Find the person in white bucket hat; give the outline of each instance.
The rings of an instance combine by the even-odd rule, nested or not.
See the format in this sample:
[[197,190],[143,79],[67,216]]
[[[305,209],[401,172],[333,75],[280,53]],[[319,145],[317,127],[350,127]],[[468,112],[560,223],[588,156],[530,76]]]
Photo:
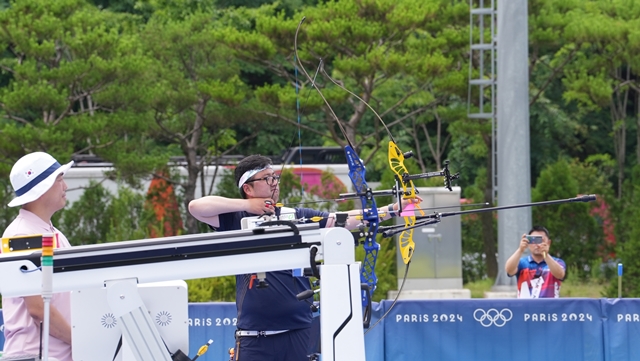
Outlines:
[[[67,238],[50,222],[53,214],[65,207],[67,186],[63,178],[64,173],[73,165],[73,161],[61,166],[51,155],[43,152],[34,152],[24,156],[15,163],[9,175],[16,197],[7,205],[11,207],[21,206],[18,216],[4,231],[3,238],[48,233],[54,233],[56,246],[62,248],[71,246]],[[44,304],[40,295],[23,297],[2,298],[2,309],[4,320],[4,331],[5,341],[3,353],[3,360],[37,359],[40,351],[41,339],[40,330],[44,315]],[[50,327],[49,350],[50,360],[65,361],[72,361],[70,317],[70,293],[54,293],[50,306]]]

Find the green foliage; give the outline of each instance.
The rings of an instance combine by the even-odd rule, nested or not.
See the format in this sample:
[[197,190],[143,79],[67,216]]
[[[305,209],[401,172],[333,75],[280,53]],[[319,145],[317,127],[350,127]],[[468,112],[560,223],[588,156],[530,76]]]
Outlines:
[[[552,242],[550,252],[564,260],[568,267],[576,267],[579,277],[584,278],[588,277],[589,268],[593,261],[600,259],[599,246],[604,244],[602,229],[598,227],[595,219],[590,213],[591,205],[586,203],[564,203],[564,204],[533,207],[533,225],[543,225],[549,230]],[[556,163],[546,167],[541,173],[532,192],[532,198],[533,202],[577,197],[579,193],[578,183],[568,162],[560,158]]]
[[464,284],[464,288],[470,290],[472,298],[485,298],[484,293],[490,291],[495,284],[495,280],[490,278],[483,278],[485,279],[480,279],[472,281],[466,282]]
[[115,163],[121,173],[126,169],[126,154],[135,154],[136,174],[152,168],[156,163],[150,153],[143,150],[137,134],[147,128],[145,112],[140,106],[145,93],[140,91],[140,81],[145,79],[149,61],[140,51],[135,17],[99,10],[83,0],[48,1],[44,0],[14,1],[10,8],[0,13],[0,43],[6,51],[0,59],[0,64],[7,82],[0,90],[0,113],[4,119],[0,124],[0,149],[8,159],[16,159],[26,153],[42,149],[63,160],[75,153],[93,152]]
[[[469,214],[461,216],[462,259],[462,267],[463,281],[465,283],[478,281],[490,277],[487,261],[488,256],[491,252],[496,253],[497,245],[496,228],[497,230],[497,220],[496,213],[483,213],[479,214]],[[480,204],[484,203],[485,196],[484,194],[487,188],[487,171],[486,167],[480,167],[477,171],[477,176],[473,185],[464,188],[463,194],[467,204]],[[483,220],[489,224],[491,236],[488,241],[492,243],[492,247],[488,247],[484,238],[484,229]]]
[[75,202],[69,207],[60,212],[59,211],[61,220],[58,225],[73,246],[78,245],[104,243],[110,227],[110,220],[105,215],[105,210],[111,202],[113,197],[104,187],[91,180],[89,185],[84,191],[79,200]]
[[152,211],[144,208],[145,196],[132,190],[125,186],[119,187],[118,193],[115,197],[99,184],[92,181],[81,197],[69,207],[55,214],[53,221],[66,236],[72,245],[81,245],[141,239],[149,238],[149,232],[148,225],[155,221]]
[[[640,165],[636,165],[633,169],[631,177],[625,183],[625,191],[626,197],[621,200],[620,208],[625,209],[620,214],[616,227],[616,242],[617,240],[616,254],[618,258],[618,262],[622,263],[624,268],[624,278],[622,287],[622,293],[624,297],[640,297],[640,224],[637,219],[640,219]],[[608,297],[617,297],[617,282],[612,282],[606,292]]]
[[235,181],[235,178],[233,169],[224,169],[220,174],[220,180],[217,184],[214,194],[225,197],[230,198],[241,198],[240,192]]
[[215,0],[144,0],[138,2],[138,6],[143,5],[151,11],[152,11],[153,16],[170,20],[181,20],[196,12],[209,11],[214,8]]
[[[302,82],[303,106],[307,121],[302,123],[305,131],[329,138],[335,143],[344,144],[345,140],[332,116],[326,114],[324,102],[315,91],[307,92],[311,86],[306,79],[298,80],[292,68],[291,42],[301,18],[305,15],[306,19],[300,30],[298,42],[300,60],[310,69],[317,68],[320,57],[326,73],[366,100],[388,121],[400,119],[405,120],[432,111],[418,122],[429,123],[428,127],[436,127],[434,119],[446,123],[460,118],[461,113],[450,112],[438,106],[466,90],[466,67],[460,65],[467,62],[468,32],[468,5],[437,0],[423,1],[407,0],[364,1],[343,0],[321,3],[314,7],[306,7],[290,18],[279,12],[268,14],[256,14],[256,31],[270,40],[278,54],[269,61],[269,67],[277,76],[296,83]],[[371,112],[363,111],[362,104],[354,97],[331,84],[326,76],[313,83],[320,88],[340,119],[349,120],[345,128],[347,136],[358,150],[378,150],[385,130]],[[266,115],[294,124],[293,111],[295,105],[290,88],[266,84],[255,91]],[[410,127],[395,127],[394,136],[399,144],[424,145],[424,131],[414,132]],[[439,159],[447,143],[437,138],[435,157]],[[251,62],[264,62],[263,58],[241,53]],[[426,148],[417,150],[427,159],[433,156]],[[433,137],[447,138],[434,130]],[[431,162],[423,161],[425,166]]]
[[[466,194],[468,187],[478,187],[475,184],[478,180],[486,178],[487,158],[491,151],[491,126],[490,122],[481,120],[471,121],[464,121],[460,120],[452,124],[448,130],[453,134],[452,139],[451,150],[448,157],[451,162],[452,171],[460,172],[461,177],[458,183]],[[474,188],[477,196],[465,195],[468,198],[472,198],[477,202],[483,199],[484,185],[484,181],[481,188]],[[484,170],[482,174],[479,173]]]
[[[186,204],[195,198],[196,183],[204,167],[214,163],[214,158],[232,149],[239,143],[256,137],[257,122],[249,105],[250,89],[240,79],[240,64],[234,50],[226,42],[237,32],[228,24],[231,20],[205,6],[189,12],[183,16],[175,17],[160,13],[155,14],[146,25],[140,35],[144,50],[152,60],[150,68],[150,81],[145,84],[148,97],[147,109],[152,110],[151,119],[153,123],[143,135],[150,137],[156,144],[169,143],[174,146],[160,151],[167,158],[171,154],[167,150],[176,151],[186,159],[188,176],[184,179],[172,179],[181,189]],[[227,130],[232,127],[243,128],[252,132],[243,139],[237,139],[234,133]],[[198,231],[198,225],[193,217],[186,217],[187,232],[192,233]]]
[[189,302],[210,302],[214,301],[221,302],[231,302],[235,301],[235,276],[227,276],[223,277],[187,280],[189,295]]
[[149,238],[149,230],[147,226],[151,222],[155,222],[155,217],[152,210],[146,209],[144,206],[145,196],[135,192],[126,187],[119,187],[117,198],[113,198],[111,202],[105,210],[105,215],[110,221],[110,227],[108,232],[105,236],[105,242],[114,242],[126,240],[132,240]]
[[4,178],[5,179],[0,179],[0,229],[2,230],[6,229],[9,225],[15,218],[18,215],[20,207],[8,207],[6,206],[15,196],[13,189],[8,179]]
[[613,201],[613,186],[610,180],[615,171],[616,164],[609,154],[593,154],[588,157],[582,162],[577,159],[573,159],[569,164],[571,174],[577,183],[578,193],[583,194],[596,194],[600,197]]

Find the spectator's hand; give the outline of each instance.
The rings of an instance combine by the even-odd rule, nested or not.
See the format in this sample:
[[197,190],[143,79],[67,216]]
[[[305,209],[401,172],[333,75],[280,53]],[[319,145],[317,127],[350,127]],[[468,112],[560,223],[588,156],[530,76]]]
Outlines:
[[247,199],[248,205],[246,211],[252,214],[256,214],[261,215],[265,213],[272,214],[276,211],[274,211],[275,200],[268,198],[253,198]]
[[519,247],[520,252],[524,252],[527,248],[529,246],[529,242],[526,234],[523,234]]
[[546,259],[546,254],[549,254],[549,243],[544,242],[538,245],[538,248],[545,256]]

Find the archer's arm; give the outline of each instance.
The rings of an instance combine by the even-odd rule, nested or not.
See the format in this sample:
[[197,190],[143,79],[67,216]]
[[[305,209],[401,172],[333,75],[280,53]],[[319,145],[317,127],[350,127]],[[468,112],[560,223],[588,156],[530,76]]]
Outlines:
[[218,196],[206,196],[189,202],[189,211],[191,215],[200,221],[208,224],[214,227],[219,227],[219,215],[221,214],[241,211],[245,211],[252,214],[261,214],[274,211],[265,201],[269,200],[273,204],[273,200],[266,198],[238,199],[234,198],[229,198]]
[[[358,227],[363,221],[356,216],[362,216],[362,210],[358,209],[355,209],[347,212],[348,218],[346,223],[345,228],[349,230],[352,230]],[[396,203],[391,204],[391,205],[378,208],[378,213],[385,213],[384,217],[380,217],[380,221],[388,220],[388,219],[392,218],[393,212],[398,210],[398,204]],[[422,202],[422,198],[418,197],[412,199],[402,199],[403,209],[404,209],[410,204],[418,204]],[[335,224],[335,213],[331,213],[329,216],[326,227],[333,227]]]

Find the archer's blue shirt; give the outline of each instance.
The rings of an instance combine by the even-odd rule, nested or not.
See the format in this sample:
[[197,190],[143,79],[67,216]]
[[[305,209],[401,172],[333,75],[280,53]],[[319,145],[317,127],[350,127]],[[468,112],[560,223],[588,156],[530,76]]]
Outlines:
[[[238,329],[244,330],[263,331],[289,330],[307,328],[311,326],[312,316],[309,303],[297,300],[296,295],[301,292],[310,289],[310,283],[308,277],[293,277],[292,270],[287,270],[266,273],[266,282],[269,286],[265,288],[257,288],[257,280],[253,281],[253,286],[249,288],[251,274],[236,275],[236,303],[238,319],[237,324]],[[216,231],[228,231],[241,229],[241,218],[255,216],[246,212],[234,212],[219,215],[219,226]],[[306,208],[295,208],[297,219],[310,218],[316,216],[326,217],[320,223],[321,228],[325,228],[329,213]]]

